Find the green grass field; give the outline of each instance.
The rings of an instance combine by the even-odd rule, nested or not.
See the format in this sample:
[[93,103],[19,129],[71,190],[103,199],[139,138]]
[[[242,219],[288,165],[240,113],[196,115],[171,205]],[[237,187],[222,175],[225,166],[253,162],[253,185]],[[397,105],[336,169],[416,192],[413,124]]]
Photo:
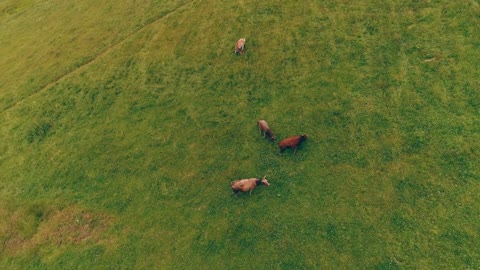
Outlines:
[[[478,0],[377,0],[270,1],[148,0],[124,1],[0,0],[0,269],[480,269],[480,8]],[[265,119],[279,139],[304,133],[310,136],[294,156],[290,149],[281,155],[276,144],[263,139],[256,128],[257,119]],[[229,185],[234,179],[266,176],[272,186],[258,186],[251,196],[244,194],[235,199]],[[245,55],[234,56],[234,42],[243,36],[247,39]]]

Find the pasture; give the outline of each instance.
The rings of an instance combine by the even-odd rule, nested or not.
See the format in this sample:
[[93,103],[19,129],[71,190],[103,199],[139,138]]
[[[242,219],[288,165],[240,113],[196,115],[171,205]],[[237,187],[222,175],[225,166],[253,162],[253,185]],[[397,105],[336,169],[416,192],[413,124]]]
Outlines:
[[[480,5],[476,0],[341,1],[254,1],[172,0],[120,1],[2,0],[0,6],[0,269],[476,269],[480,268]],[[291,148],[281,154],[277,145],[259,135],[257,120],[265,119],[277,137],[277,142],[292,135],[309,134],[294,156]],[[260,186],[235,198],[229,185],[232,180],[265,176],[271,186]],[[234,55],[236,40],[246,37],[245,54]]]

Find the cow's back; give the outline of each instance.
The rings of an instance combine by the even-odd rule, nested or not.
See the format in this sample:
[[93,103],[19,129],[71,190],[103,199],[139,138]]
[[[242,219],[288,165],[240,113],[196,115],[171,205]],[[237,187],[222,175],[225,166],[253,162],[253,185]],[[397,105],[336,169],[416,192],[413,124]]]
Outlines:
[[278,144],[280,148],[295,147],[300,141],[300,136],[297,136],[293,137],[287,138],[279,142]]

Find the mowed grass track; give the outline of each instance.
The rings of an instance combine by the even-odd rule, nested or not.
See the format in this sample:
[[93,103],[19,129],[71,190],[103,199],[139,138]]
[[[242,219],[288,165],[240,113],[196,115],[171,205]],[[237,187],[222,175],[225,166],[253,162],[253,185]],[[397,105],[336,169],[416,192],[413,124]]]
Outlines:
[[[372,269],[475,269],[480,267],[480,168],[480,40],[480,8],[476,1],[316,1],[302,4],[292,1],[112,1],[72,3],[61,1],[7,1],[0,2],[0,268],[13,269],[39,268],[160,269]],[[291,151],[280,154],[276,145],[263,139],[256,128],[257,119],[266,119],[279,139],[305,132],[310,137],[294,157]],[[271,185],[234,198],[228,184],[234,179],[266,176]],[[247,38],[246,55],[234,57],[233,43],[242,36]]]

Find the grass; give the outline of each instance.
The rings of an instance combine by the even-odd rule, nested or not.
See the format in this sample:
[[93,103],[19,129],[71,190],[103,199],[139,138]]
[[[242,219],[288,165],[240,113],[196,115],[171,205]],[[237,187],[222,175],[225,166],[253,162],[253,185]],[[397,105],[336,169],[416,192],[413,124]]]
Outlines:
[[[403,269],[408,268],[475,269],[480,267],[478,218],[480,213],[478,160],[480,156],[479,30],[480,9],[475,1],[316,1],[301,5],[292,1],[170,1],[96,2],[68,3],[60,1],[5,1],[0,4],[0,123],[0,268],[90,268],[231,269],[235,268],[286,269]],[[260,137],[255,121],[266,118],[278,138],[305,133],[310,136],[294,157],[291,150],[281,154],[276,145]],[[271,187],[256,187],[251,197],[244,193],[235,200],[228,185],[232,180],[267,175]],[[234,57],[233,43],[242,36],[247,38],[246,55]]]

